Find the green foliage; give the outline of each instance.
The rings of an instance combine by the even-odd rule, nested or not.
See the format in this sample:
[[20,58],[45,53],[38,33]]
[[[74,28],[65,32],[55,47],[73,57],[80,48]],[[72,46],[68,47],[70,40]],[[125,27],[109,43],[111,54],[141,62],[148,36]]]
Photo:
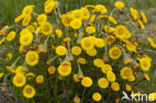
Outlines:
[[[39,13],[43,11],[43,4],[45,0],[1,0],[0,5],[1,9],[0,10],[0,27],[1,27],[7,24],[10,25],[14,23],[14,18],[20,14],[22,10],[22,9],[24,6],[29,4],[34,5],[37,7],[36,10]],[[98,4],[102,4],[106,6],[108,10],[109,9],[112,9],[113,5],[114,7],[114,2],[117,0],[57,0],[59,1],[61,6],[59,7],[63,7],[61,9],[62,12],[68,11],[79,8],[83,5],[86,4],[94,4],[92,5]],[[130,4],[126,4],[128,5],[136,7],[138,9],[147,9],[151,8],[156,7],[156,3],[155,0],[131,0],[132,3]],[[132,5],[133,4],[135,5]]]

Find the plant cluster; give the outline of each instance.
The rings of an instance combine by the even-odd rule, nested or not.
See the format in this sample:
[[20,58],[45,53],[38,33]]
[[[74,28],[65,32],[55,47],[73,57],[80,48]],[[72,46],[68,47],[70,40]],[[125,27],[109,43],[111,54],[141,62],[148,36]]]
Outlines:
[[[69,103],[72,101],[75,103],[96,101],[95,102],[105,101],[109,102],[112,100],[119,103],[123,91],[131,92],[140,81],[145,80],[150,81],[149,73],[151,66],[152,59],[148,56],[144,50],[143,43],[140,37],[145,32],[145,25],[147,22],[146,14],[142,11],[140,12],[133,7],[127,8],[123,1],[116,1],[114,5],[115,7],[110,13],[105,6],[100,4],[94,5],[87,5],[78,9],[70,11],[65,14],[60,14],[59,1],[47,0],[44,4],[44,13],[38,14],[34,11],[35,5],[28,5],[24,7],[22,14],[15,18],[15,24],[11,26],[6,26],[0,30],[1,39],[0,40],[0,46],[4,49],[2,53],[6,55],[1,61],[5,64],[5,68],[3,68],[0,74],[0,78],[4,79],[2,85],[7,88],[7,84],[10,86],[17,100],[21,101],[22,95],[25,99],[44,100],[48,102],[65,101]],[[156,48],[156,43],[149,36],[148,41],[153,48]],[[150,93],[149,98],[153,95],[156,100],[156,93]],[[52,15],[56,16],[52,21],[51,17]],[[7,81],[8,77],[11,81]]]

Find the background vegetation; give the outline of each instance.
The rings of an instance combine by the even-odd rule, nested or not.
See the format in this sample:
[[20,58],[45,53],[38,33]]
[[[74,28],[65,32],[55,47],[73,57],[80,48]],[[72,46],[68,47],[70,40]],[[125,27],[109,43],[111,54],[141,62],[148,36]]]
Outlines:
[[[43,2],[44,4],[45,0],[1,0],[0,3],[0,8],[1,6],[0,13],[0,22],[1,26],[8,24],[9,25],[13,24],[14,20],[14,18],[20,14],[22,10],[22,8],[26,5],[31,4],[36,6],[35,10],[39,13],[43,11]],[[58,0],[60,3],[62,12],[69,11],[73,9],[80,8],[80,6],[87,4],[94,4],[92,5],[98,4],[102,4],[106,6],[108,10],[109,9],[112,9],[113,5],[114,7],[114,2],[117,0]],[[156,4],[155,0],[129,0],[132,2],[126,5],[132,6],[138,9],[148,10],[152,8],[156,8]]]

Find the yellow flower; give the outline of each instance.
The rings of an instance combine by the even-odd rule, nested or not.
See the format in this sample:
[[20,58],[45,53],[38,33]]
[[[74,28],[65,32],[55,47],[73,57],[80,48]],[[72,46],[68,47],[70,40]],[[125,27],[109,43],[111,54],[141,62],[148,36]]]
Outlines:
[[26,78],[30,79],[35,77],[35,74],[30,72],[31,73],[27,73],[26,76],[25,74]]
[[120,72],[121,77],[124,79],[129,79],[132,74],[133,76],[133,72],[131,68],[129,67],[123,67],[121,71]]
[[96,32],[96,28],[93,26],[89,26],[86,28],[86,32],[89,34],[92,34]]
[[82,24],[82,21],[79,19],[75,19],[71,21],[70,25],[73,29],[77,29],[81,28]]
[[52,12],[52,10],[56,8],[57,1],[56,3],[56,1],[52,1],[48,3],[47,3],[44,8],[45,13],[48,14]]
[[72,11],[71,15],[73,19],[77,19],[81,20],[83,18],[83,14],[81,10],[77,9],[79,10],[76,10]]
[[94,101],[98,102],[102,100],[101,99],[102,97],[100,93],[96,92],[94,93],[93,93],[92,97]]
[[144,73],[144,76],[147,81],[150,81],[150,77],[149,76],[147,73]]
[[94,47],[94,43],[92,39],[89,37],[84,37],[81,41],[81,46],[84,50],[88,50]]
[[16,87],[20,87],[24,86],[26,82],[26,78],[23,74],[19,73],[17,74],[13,77],[13,83]]
[[115,103],[120,103],[120,99],[118,97],[116,100],[115,98]]
[[67,61],[64,61],[58,68],[58,73],[62,76],[66,76],[70,75],[72,70],[71,65],[71,63]]
[[153,48],[156,48],[156,42],[155,44],[154,40],[151,39],[153,38],[149,37],[147,39],[150,44]]
[[12,59],[12,53],[8,53],[7,56],[7,61],[13,60]]
[[133,52],[137,53],[136,47],[137,46],[129,41],[126,41],[126,45],[127,49],[131,52]]
[[9,30],[9,26],[7,25],[3,27],[0,31],[0,35],[1,35],[5,36],[7,31]]
[[45,14],[41,14],[37,17],[37,21],[40,26],[42,23],[47,21],[47,16]]
[[95,42],[95,46],[99,48],[103,48],[105,45],[105,43],[103,39],[101,38],[97,38]]
[[25,28],[26,29],[22,29],[20,32],[20,36],[22,36],[28,33],[30,33],[29,29]]
[[75,46],[73,47],[72,47],[71,51],[73,55],[77,56],[81,54],[82,51],[80,47],[76,46]]
[[61,15],[61,20],[62,22],[65,27],[69,27],[72,20],[70,16],[66,14],[67,15]]
[[128,84],[126,84],[126,88],[125,86],[126,91],[131,91],[132,90],[130,85]]
[[44,35],[48,35],[52,33],[53,32],[53,28],[52,24],[51,24],[48,22],[43,22],[41,25],[41,31]]
[[[116,27],[115,34],[116,37],[122,40],[126,39],[131,37],[131,35],[127,29],[124,25],[120,25]],[[130,34],[130,36],[128,38],[127,35]]]
[[23,19],[25,17],[23,15],[19,15],[19,16],[15,18],[14,22],[17,23]]
[[130,75],[128,79],[128,81],[132,82],[136,80],[135,79],[134,75]]
[[106,38],[106,43],[109,45],[113,44],[115,41],[115,37],[111,35],[107,37]]
[[89,22],[90,22],[91,26],[94,21],[96,17],[96,15],[92,15]]
[[65,37],[63,40],[63,42],[68,42],[69,41],[70,43],[71,39],[70,37]]
[[89,56],[95,56],[97,54],[97,50],[94,48],[90,48],[92,49],[87,49],[86,52]]
[[96,7],[93,5],[87,5],[84,7],[89,8],[91,8],[92,9]]
[[27,64],[31,66],[36,66],[34,65],[38,64],[39,56],[36,52],[32,51],[29,51],[26,55],[25,60]]
[[14,69],[10,66],[6,66],[6,68],[10,73],[15,74],[16,73]]
[[11,41],[15,38],[16,34],[14,31],[11,31],[7,36],[7,41]]
[[82,86],[87,87],[91,87],[93,83],[92,79],[89,77],[84,77],[81,81]]
[[140,66],[143,71],[149,71],[149,70],[151,66],[151,61],[146,57],[144,57],[140,59]]
[[134,20],[138,19],[139,15],[137,10],[131,7],[130,10],[130,12]]
[[81,81],[79,79],[78,77],[78,74],[74,74],[73,77],[73,78],[76,83]]
[[84,58],[78,58],[77,61],[79,64],[86,64],[86,59]]
[[121,8],[125,7],[124,3],[121,1],[116,1],[115,4],[116,9],[117,8]]
[[20,37],[20,44],[23,46],[28,46],[32,43],[33,39],[33,34],[30,32],[29,32],[24,35]]
[[30,22],[32,17],[30,16],[32,15],[26,15],[23,20],[22,23],[23,26],[25,26],[29,25]]
[[80,98],[76,96],[75,98],[74,96],[73,102],[76,103],[80,103]]
[[31,32],[34,32],[35,30],[34,26],[32,25],[30,25],[25,28],[27,29]]
[[33,22],[32,25],[37,28],[38,24],[37,22]]
[[58,38],[61,38],[62,34],[62,30],[58,29],[56,29],[55,32],[56,33]]
[[60,56],[62,56],[66,55],[67,50],[66,47],[62,46],[58,46],[56,49],[56,54]]
[[36,78],[36,82],[39,84],[43,83],[44,81],[44,76],[42,75],[38,75]]
[[90,18],[90,14],[88,9],[84,7],[83,8],[82,6],[81,11],[83,15],[83,19],[87,20],[88,19]]
[[103,60],[98,58],[96,59],[94,59],[93,64],[98,67],[102,67],[104,64]]
[[22,53],[26,53],[26,52],[25,48],[22,44],[19,49],[19,52]]
[[3,77],[4,73],[0,73],[0,79]]
[[150,93],[148,96],[149,99],[151,100],[152,99],[156,100],[156,92],[152,92],[154,93]]
[[124,61],[124,65],[127,65],[132,63],[132,61],[133,60],[129,59]]
[[41,31],[40,32],[41,28],[42,27],[37,27],[34,33],[37,34],[39,34]]
[[116,18],[110,17],[108,17],[108,20],[112,23],[116,25],[117,23],[118,22],[114,19]]
[[145,30],[145,27],[142,21],[141,20],[137,20],[138,23],[142,30]]
[[51,65],[48,69],[48,73],[50,74],[54,74],[56,70],[56,68],[52,66]]
[[16,74],[20,73],[24,74],[29,71],[27,70],[29,69],[22,67],[24,66],[18,66],[15,71],[16,71]]
[[106,25],[104,27],[105,32],[109,34],[110,33],[114,32],[115,30],[115,28],[114,27],[110,27]]
[[105,15],[101,15],[97,17],[98,20],[102,19],[100,20],[105,19],[106,19],[110,16]]
[[0,45],[2,45],[2,43],[4,43],[6,39],[6,37],[3,37],[0,41]]
[[95,10],[101,13],[102,14],[108,13],[107,12],[107,10],[105,6],[103,5],[99,5],[101,4],[95,6]]
[[34,97],[36,93],[35,89],[31,86],[30,85],[26,85],[23,90],[22,93],[23,91],[23,95],[24,97],[29,99]]
[[98,83],[99,87],[104,89],[108,87],[109,85],[109,83],[107,79],[105,78],[100,78],[98,81]]
[[147,19],[145,13],[143,12],[139,13],[141,14],[142,19],[144,23],[147,23]]
[[112,69],[111,65],[107,64],[104,64],[101,69],[104,74],[106,74],[110,71],[112,71]]
[[115,82],[114,81],[111,85],[111,88],[115,91],[119,91],[120,90],[120,86],[119,83]]
[[116,46],[115,46],[110,49],[109,50],[109,55],[111,59],[117,59],[121,56],[122,52],[120,48]]
[[116,78],[115,74],[111,71],[110,71],[108,72],[107,73],[107,77],[108,81],[113,82],[117,79]]
[[22,12],[23,17],[24,16],[29,15],[32,13],[33,9],[35,6],[33,5],[29,5],[25,6]]

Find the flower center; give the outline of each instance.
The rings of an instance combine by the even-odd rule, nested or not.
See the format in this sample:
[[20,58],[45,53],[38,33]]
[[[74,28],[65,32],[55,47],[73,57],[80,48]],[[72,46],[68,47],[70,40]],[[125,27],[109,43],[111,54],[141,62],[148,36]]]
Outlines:
[[20,77],[18,77],[16,81],[18,83],[20,83],[24,80]]
[[22,40],[25,42],[26,42],[30,39],[27,37],[26,37]]
[[35,56],[32,55],[29,57],[30,61],[34,61],[35,60]]
[[28,86],[26,90],[27,94],[31,94],[32,93],[32,89],[29,87]]
[[118,32],[119,35],[123,35],[124,34],[124,30],[123,29],[119,29]]
[[118,51],[116,50],[115,49],[112,53],[112,55],[117,56],[118,55]]

